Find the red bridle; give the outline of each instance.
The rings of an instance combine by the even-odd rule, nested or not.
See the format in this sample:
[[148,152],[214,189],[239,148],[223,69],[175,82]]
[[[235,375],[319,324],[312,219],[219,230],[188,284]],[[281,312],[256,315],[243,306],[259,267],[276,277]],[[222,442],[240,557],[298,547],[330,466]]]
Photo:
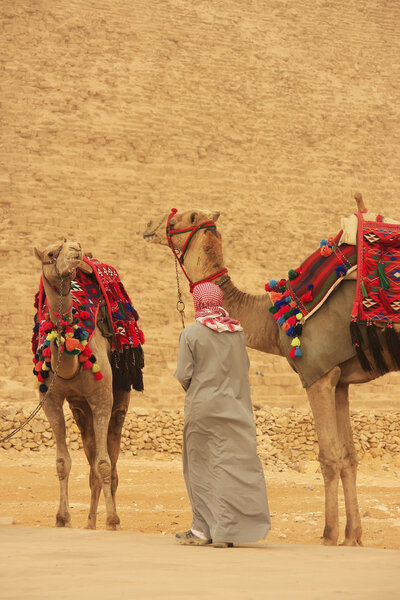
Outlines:
[[[211,281],[227,273],[229,271],[225,268],[199,281],[193,282],[188,275],[183,265],[184,263],[184,258],[190,243],[196,233],[201,230],[207,230],[216,229],[216,226],[213,220],[206,221],[194,226],[177,230],[172,230],[170,226],[170,221],[177,212],[177,209],[172,208],[170,213],[167,219],[166,232],[169,247],[170,247],[173,252],[175,257],[182,269],[189,283],[191,294],[195,286],[201,283]],[[173,245],[171,237],[178,234],[182,234],[183,233],[189,233],[181,251],[179,256],[177,250]]]

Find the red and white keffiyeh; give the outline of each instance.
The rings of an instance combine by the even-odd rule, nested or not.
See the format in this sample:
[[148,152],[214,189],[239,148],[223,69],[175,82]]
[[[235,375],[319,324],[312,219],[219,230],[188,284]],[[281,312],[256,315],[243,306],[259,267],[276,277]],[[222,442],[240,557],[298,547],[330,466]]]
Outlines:
[[215,331],[220,332],[228,331],[229,332],[242,331],[243,329],[238,321],[230,318],[228,312],[222,307],[223,297],[222,291],[218,285],[210,282],[195,285],[193,292],[193,297],[195,312],[195,317],[197,321]]

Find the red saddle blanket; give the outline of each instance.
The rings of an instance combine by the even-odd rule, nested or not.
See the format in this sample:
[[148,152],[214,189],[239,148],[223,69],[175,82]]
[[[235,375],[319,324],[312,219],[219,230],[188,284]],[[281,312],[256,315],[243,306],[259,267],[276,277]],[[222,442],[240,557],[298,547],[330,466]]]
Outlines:
[[358,270],[355,300],[352,312],[352,318],[363,322],[376,321],[390,323],[400,322],[400,225],[364,220],[362,213],[358,213],[357,255]]
[[[143,390],[142,369],[144,365],[142,347],[144,340],[144,336],[137,323],[139,317],[123,285],[115,268],[96,260],[84,257],[84,261],[93,269],[93,275],[88,275],[78,267],[75,278],[71,283],[72,309],[72,324],[63,323],[62,340],[62,351],[70,355],[79,354],[84,368],[91,368],[97,380],[101,378],[96,360],[90,349],[90,341],[94,333],[103,297],[105,302],[104,319],[101,327],[103,335],[109,338],[112,350],[111,357],[114,384],[117,388]],[[36,314],[32,340],[35,366],[34,372],[43,384],[51,366],[51,341],[56,341],[56,328],[50,320],[46,296],[41,278],[39,291],[35,299]]]

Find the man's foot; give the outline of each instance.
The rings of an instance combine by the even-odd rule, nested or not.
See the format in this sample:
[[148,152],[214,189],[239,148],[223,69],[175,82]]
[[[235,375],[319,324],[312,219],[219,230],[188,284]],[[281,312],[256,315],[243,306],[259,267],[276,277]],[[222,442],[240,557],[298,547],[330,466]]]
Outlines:
[[180,532],[175,535],[175,539],[178,544],[185,545],[193,545],[200,546],[207,545],[211,544],[212,540],[210,539],[203,539],[196,535],[190,530],[184,532]]
[[212,544],[214,548],[229,548],[233,547],[233,543],[227,542],[215,542]]

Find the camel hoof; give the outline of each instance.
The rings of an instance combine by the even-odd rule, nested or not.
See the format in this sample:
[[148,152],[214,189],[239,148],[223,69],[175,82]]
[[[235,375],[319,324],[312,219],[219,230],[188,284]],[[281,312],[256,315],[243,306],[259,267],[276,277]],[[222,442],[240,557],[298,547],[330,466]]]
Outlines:
[[85,525],[84,529],[91,530],[95,530],[96,528],[96,524],[91,522],[92,521],[87,521],[86,525]]
[[357,547],[362,547],[363,545],[361,541],[362,540],[350,539],[345,539],[340,545],[340,546]]
[[324,538],[323,539],[322,544],[325,546],[337,546],[337,542],[336,541]]
[[70,518],[66,517],[63,517],[59,515],[57,515],[56,520],[56,527],[66,527],[70,528],[72,527]]

